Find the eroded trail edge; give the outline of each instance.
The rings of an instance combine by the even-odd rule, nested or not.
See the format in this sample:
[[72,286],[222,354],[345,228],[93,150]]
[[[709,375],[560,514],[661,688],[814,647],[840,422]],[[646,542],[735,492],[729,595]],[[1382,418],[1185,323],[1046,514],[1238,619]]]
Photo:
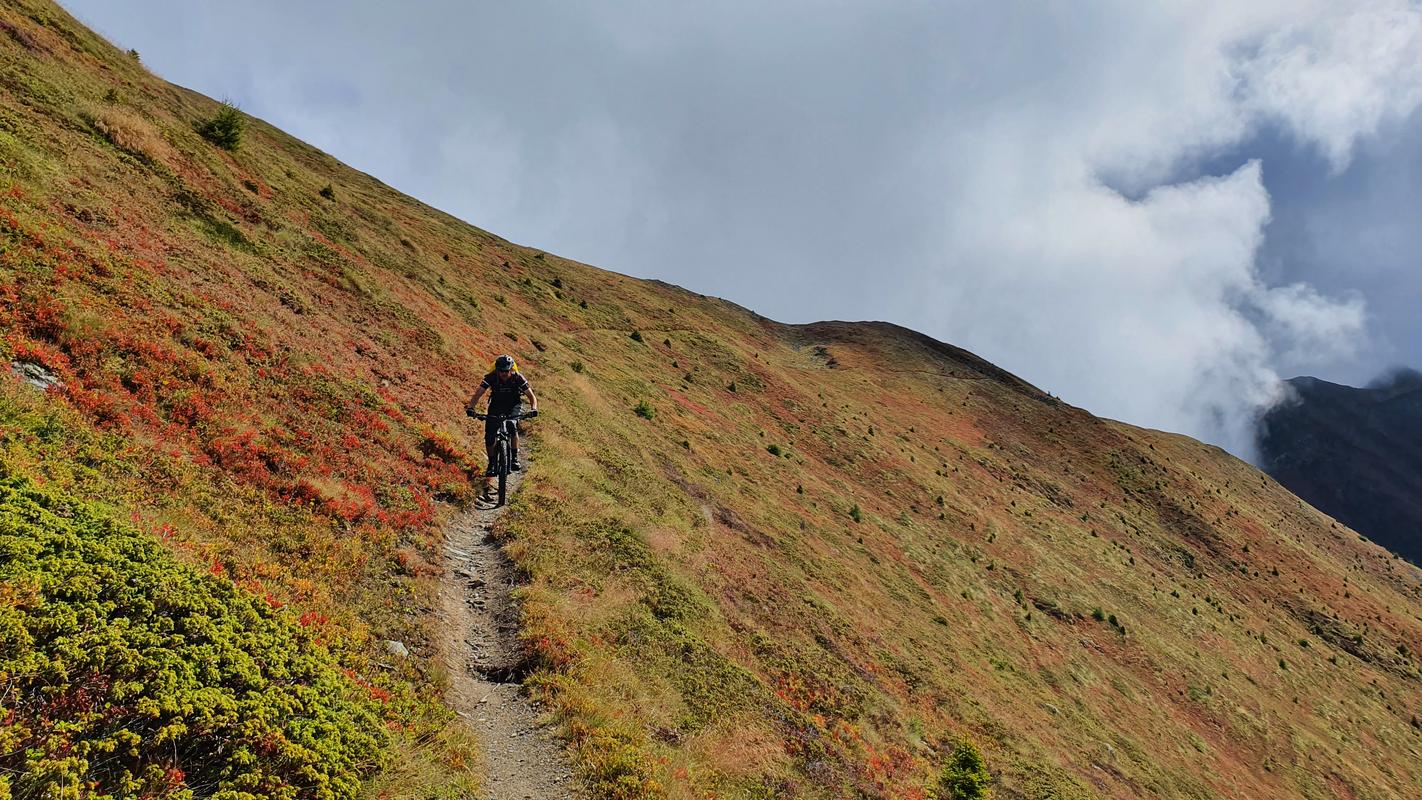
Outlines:
[[[517,641],[518,609],[510,594],[515,587],[515,571],[491,536],[491,527],[503,510],[484,499],[452,521],[445,529],[445,574],[440,593],[445,623],[444,660],[450,679],[449,704],[480,736],[486,779],[484,795],[489,800],[513,800],[580,797],[567,754],[548,729],[538,724],[539,711],[518,689],[525,672],[525,658]],[[522,475],[510,475],[510,495],[516,490]]]

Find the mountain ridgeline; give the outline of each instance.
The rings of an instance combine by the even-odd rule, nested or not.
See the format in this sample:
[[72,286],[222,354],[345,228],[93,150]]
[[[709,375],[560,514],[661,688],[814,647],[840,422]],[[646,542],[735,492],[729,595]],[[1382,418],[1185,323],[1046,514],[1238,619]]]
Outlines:
[[1272,409],[1261,422],[1259,444],[1264,468],[1270,475],[1308,502],[1416,564],[1422,564],[1422,373],[1401,369],[1365,388],[1352,388],[1309,377],[1291,379],[1292,399]]
[[[543,703],[591,798],[928,798],[966,775],[1003,798],[1411,798],[1422,784],[1422,574],[1226,453],[1188,438],[1098,419],[959,349],[886,323],[779,324],[722,300],[601,270],[503,240],[417,202],[266,124],[163,81],[46,0],[0,5],[0,350],[18,377],[0,384],[0,467],[24,524],[54,530],[39,548],[16,522],[0,538],[1,795],[57,796],[80,785],[114,796],[455,797],[477,793],[480,747],[442,703],[440,588],[444,523],[471,498],[482,442],[460,407],[495,354],[513,352],[540,395],[529,473],[493,534],[518,571],[523,688]],[[208,668],[157,653],[238,653],[246,619],[275,656]],[[120,564],[138,554],[154,579],[138,590],[83,552]],[[165,613],[173,586],[188,587],[179,628]],[[75,652],[97,629],[111,636],[104,652]],[[218,749],[241,768],[212,770]]]

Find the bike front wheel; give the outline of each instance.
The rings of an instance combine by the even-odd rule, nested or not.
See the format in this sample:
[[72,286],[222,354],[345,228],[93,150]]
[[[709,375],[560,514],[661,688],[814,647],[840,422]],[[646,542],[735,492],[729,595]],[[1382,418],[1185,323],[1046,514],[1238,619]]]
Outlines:
[[498,505],[502,506],[506,503],[507,485],[507,481],[510,468],[510,459],[508,453],[509,442],[505,441],[500,444],[499,451],[499,463],[497,471],[498,493]]

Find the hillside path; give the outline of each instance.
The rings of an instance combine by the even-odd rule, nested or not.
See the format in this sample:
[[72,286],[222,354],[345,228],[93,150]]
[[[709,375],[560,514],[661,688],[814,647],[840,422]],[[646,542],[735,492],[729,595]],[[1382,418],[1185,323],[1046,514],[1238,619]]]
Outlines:
[[[581,796],[566,752],[540,722],[538,707],[520,694],[519,683],[524,674],[524,658],[516,637],[519,621],[517,607],[510,594],[515,586],[514,568],[491,537],[491,527],[503,510],[483,496],[474,507],[460,514],[445,528],[445,572],[440,591],[445,633],[443,656],[450,683],[448,704],[475,729],[480,739],[486,779],[484,795],[487,800],[573,800]],[[516,491],[522,476],[518,472],[510,477],[510,496]]]

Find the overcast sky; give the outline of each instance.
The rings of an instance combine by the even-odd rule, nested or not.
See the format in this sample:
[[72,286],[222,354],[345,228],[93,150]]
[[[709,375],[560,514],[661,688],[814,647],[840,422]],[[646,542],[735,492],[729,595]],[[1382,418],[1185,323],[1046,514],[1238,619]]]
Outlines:
[[1092,412],[1198,436],[1248,455],[1250,417],[1277,396],[1277,378],[1305,373],[1356,384],[1395,363],[1422,365],[1422,110],[1422,7],[1407,0],[1360,2],[953,2],[525,0],[325,1],[67,0],[67,8],[170,80],[225,99],[414,196],[512,240],[632,275],[661,278],[792,323],[830,318],[891,320],[965,347]]

